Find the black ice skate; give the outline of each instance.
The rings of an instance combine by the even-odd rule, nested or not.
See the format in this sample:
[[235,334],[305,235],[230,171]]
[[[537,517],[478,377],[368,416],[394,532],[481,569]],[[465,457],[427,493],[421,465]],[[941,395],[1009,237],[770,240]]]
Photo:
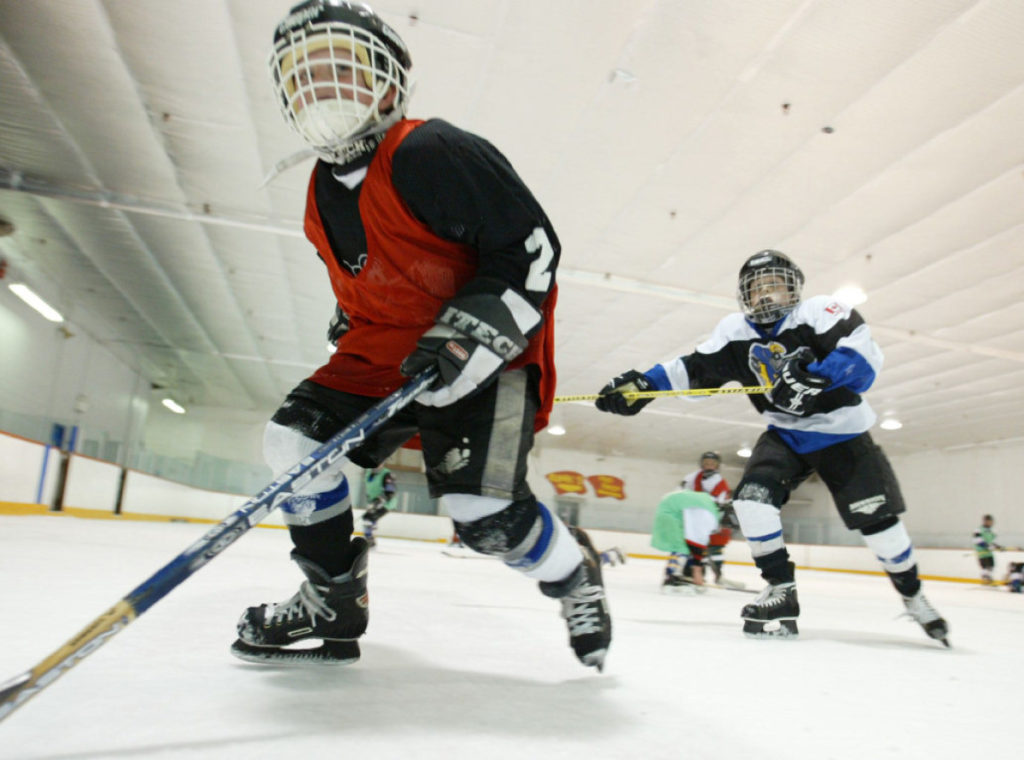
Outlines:
[[579,543],[585,559],[568,578],[559,582],[539,582],[540,590],[547,596],[559,599],[562,605],[561,616],[566,619],[569,635],[569,643],[577,657],[582,663],[602,671],[604,662],[611,639],[612,627],[601,573],[599,556],[586,533],[576,527],[570,527],[570,531]]
[[709,564],[713,574],[714,583],[718,584],[722,584],[722,561],[718,561],[711,559],[705,564]]
[[[233,655],[249,662],[279,664],[348,664],[360,659],[360,650],[356,639],[364,633],[368,623],[367,556],[368,547],[363,539],[355,538],[352,543],[359,550],[349,572],[334,578],[329,577],[322,568],[293,551],[292,556],[308,579],[291,599],[279,604],[268,604],[248,608],[238,622],[239,637],[230,648]],[[295,648],[290,646],[306,639],[321,639],[321,646],[313,648]]]
[[913,597],[902,596],[906,610],[904,614],[919,623],[928,636],[944,644],[947,648],[951,647],[948,641],[948,624],[931,605],[922,592],[918,591]]
[[746,636],[753,638],[794,638],[798,636],[796,619],[799,615],[799,606],[795,582],[770,582],[752,602],[744,606],[741,612],[744,623],[743,631]]

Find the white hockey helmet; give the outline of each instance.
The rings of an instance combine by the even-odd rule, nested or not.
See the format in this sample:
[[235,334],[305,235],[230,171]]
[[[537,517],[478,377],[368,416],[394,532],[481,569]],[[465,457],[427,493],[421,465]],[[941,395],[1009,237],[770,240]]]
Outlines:
[[412,64],[408,50],[398,34],[367,5],[339,0],[307,0],[293,7],[275,31],[273,47],[268,62],[274,92],[285,121],[325,160],[334,163],[344,162],[345,146],[359,139],[384,131],[404,116],[412,90],[410,71]]
[[781,319],[799,304],[804,280],[804,274],[790,258],[779,251],[767,249],[759,252],[748,259],[740,269],[737,297],[740,307],[746,317],[755,324],[772,324]]

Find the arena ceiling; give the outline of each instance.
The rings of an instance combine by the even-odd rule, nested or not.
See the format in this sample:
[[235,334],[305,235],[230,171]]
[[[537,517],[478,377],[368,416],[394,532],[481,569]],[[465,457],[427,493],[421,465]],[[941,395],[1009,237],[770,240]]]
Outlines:
[[[559,394],[594,393],[610,376],[691,350],[734,305],[737,268],[748,255],[767,246],[786,251],[804,268],[808,296],[857,282],[869,297],[860,308],[887,356],[884,371],[868,398],[882,416],[897,415],[904,427],[877,435],[895,453],[1020,439],[1024,418],[1024,202],[1024,3],[1014,0],[451,0],[381,1],[375,6],[409,43],[418,84],[410,116],[443,118],[488,138],[506,154],[546,208],[563,243],[557,328]],[[299,230],[310,160],[263,182],[277,163],[303,147],[280,119],[264,68],[272,29],[290,6],[285,0],[0,0],[0,215],[16,228],[0,245],[11,272],[56,305],[72,323],[189,406],[270,413],[290,387],[325,360],[325,328],[334,306],[322,266]],[[728,460],[763,427],[747,401],[728,396],[699,403],[660,399],[637,420],[614,419],[585,405],[560,405],[566,436],[542,436],[542,446],[688,461],[707,448],[721,449]]]

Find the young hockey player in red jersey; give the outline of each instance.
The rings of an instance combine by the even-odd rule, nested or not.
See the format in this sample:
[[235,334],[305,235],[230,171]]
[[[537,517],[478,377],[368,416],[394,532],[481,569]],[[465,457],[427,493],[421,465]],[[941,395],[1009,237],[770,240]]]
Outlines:
[[[338,0],[310,0],[294,7],[275,30],[270,66],[276,98],[286,122],[319,154],[308,185],[305,231],[325,265],[339,307],[329,329],[337,348],[328,361],[290,393],[267,426],[264,452],[275,472],[283,471],[416,374],[432,366],[439,370],[439,382],[348,455],[360,467],[374,468],[418,432],[432,495],[443,502],[463,542],[538,581],[542,593],[559,601],[574,653],[584,664],[601,668],[612,636],[599,561],[585,533],[571,534],[561,520],[533,496],[525,477],[535,432],[546,426],[555,386],[553,332],[559,242],[545,213],[502,154],[487,141],[440,120],[417,121],[404,118],[412,88],[410,54],[394,30],[367,6]],[[358,639],[367,627],[367,544],[354,537],[348,482],[339,470],[312,483],[307,493],[283,505],[296,560],[307,580],[290,600],[248,608],[239,622],[234,654],[254,662],[310,661],[351,662],[359,658]],[[292,650],[287,645],[306,638],[324,641],[318,649]]]
[[702,453],[699,463],[700,469],[687,475],[681,483],[681,488],[707,493],[715,500],[722,512],[721,522],[718,527],[710,536],[705,560],[710,565],[716,585],[723,583],[722,571],[724,547],[731,541],[732,531],[729,522],[732,518],[731,505],[731,494],[728,484],[720,472],[721,457],[715,450]]
[[794,489],[816,470],[826,484],[848,529],[860,531],[900,594],[907,614],[920,624],[928,635],[947,644],[948,626],[923,595],[909,535],[898,517],[905,509],[897,480],[886,457],[868,434],[877,417],[861,395],[871,386],[882,364],[882,354],[859,313],[825,295],[801,301],[803,273],[786,255],[769,249],[748,258],[739,272],[738,299],[742,312],[727,316],[694,352],[643,372],[631,370],[611,380],[596,403],[599,410],[624,415],[636,415],[651,399],[626,399],[624,391],[719,387],[730,381],[771,386],[767,393],[748,397],[769,425],[757,441],[732,503],[756,564],[769,586],[742,611],[745,633],[754,637],[796,635],[799,610],[793,566],[784,544],[780,511]]

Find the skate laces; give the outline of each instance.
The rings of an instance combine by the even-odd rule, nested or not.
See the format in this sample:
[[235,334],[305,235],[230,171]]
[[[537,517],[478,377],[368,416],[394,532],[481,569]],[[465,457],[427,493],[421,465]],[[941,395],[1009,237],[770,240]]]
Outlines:
[[774,585],[770,584],[764,588],[754,600],[754,604],[768,608],[778,606],[786,602],[786,590],[794,587],[794,583],[785,583]]
[[932,606],[923,593],[920,592],[912,597],[903,597],[904,603],[907,610],[898,617],[908,617],[922,624],[930,623],[941,619],[941,615]]
[[285,603],[274,606],[268,613],[273,623],[284,622],[291,622],[294,617],[309,617],[311,625],[315,625],[317,616],[324,618],[327,622],[333,622],[337,617],[338,613],[329,607],[319,588],[309,581],[304,581],[295,595]]
[[602,630],[599,606],[600,601],[605,597],[604,588],[599,585],[581,585],[570,594],[562,599],[563,610],[561,615],[567,620],[570,636],[578,636],[591,633],[598,633]]

